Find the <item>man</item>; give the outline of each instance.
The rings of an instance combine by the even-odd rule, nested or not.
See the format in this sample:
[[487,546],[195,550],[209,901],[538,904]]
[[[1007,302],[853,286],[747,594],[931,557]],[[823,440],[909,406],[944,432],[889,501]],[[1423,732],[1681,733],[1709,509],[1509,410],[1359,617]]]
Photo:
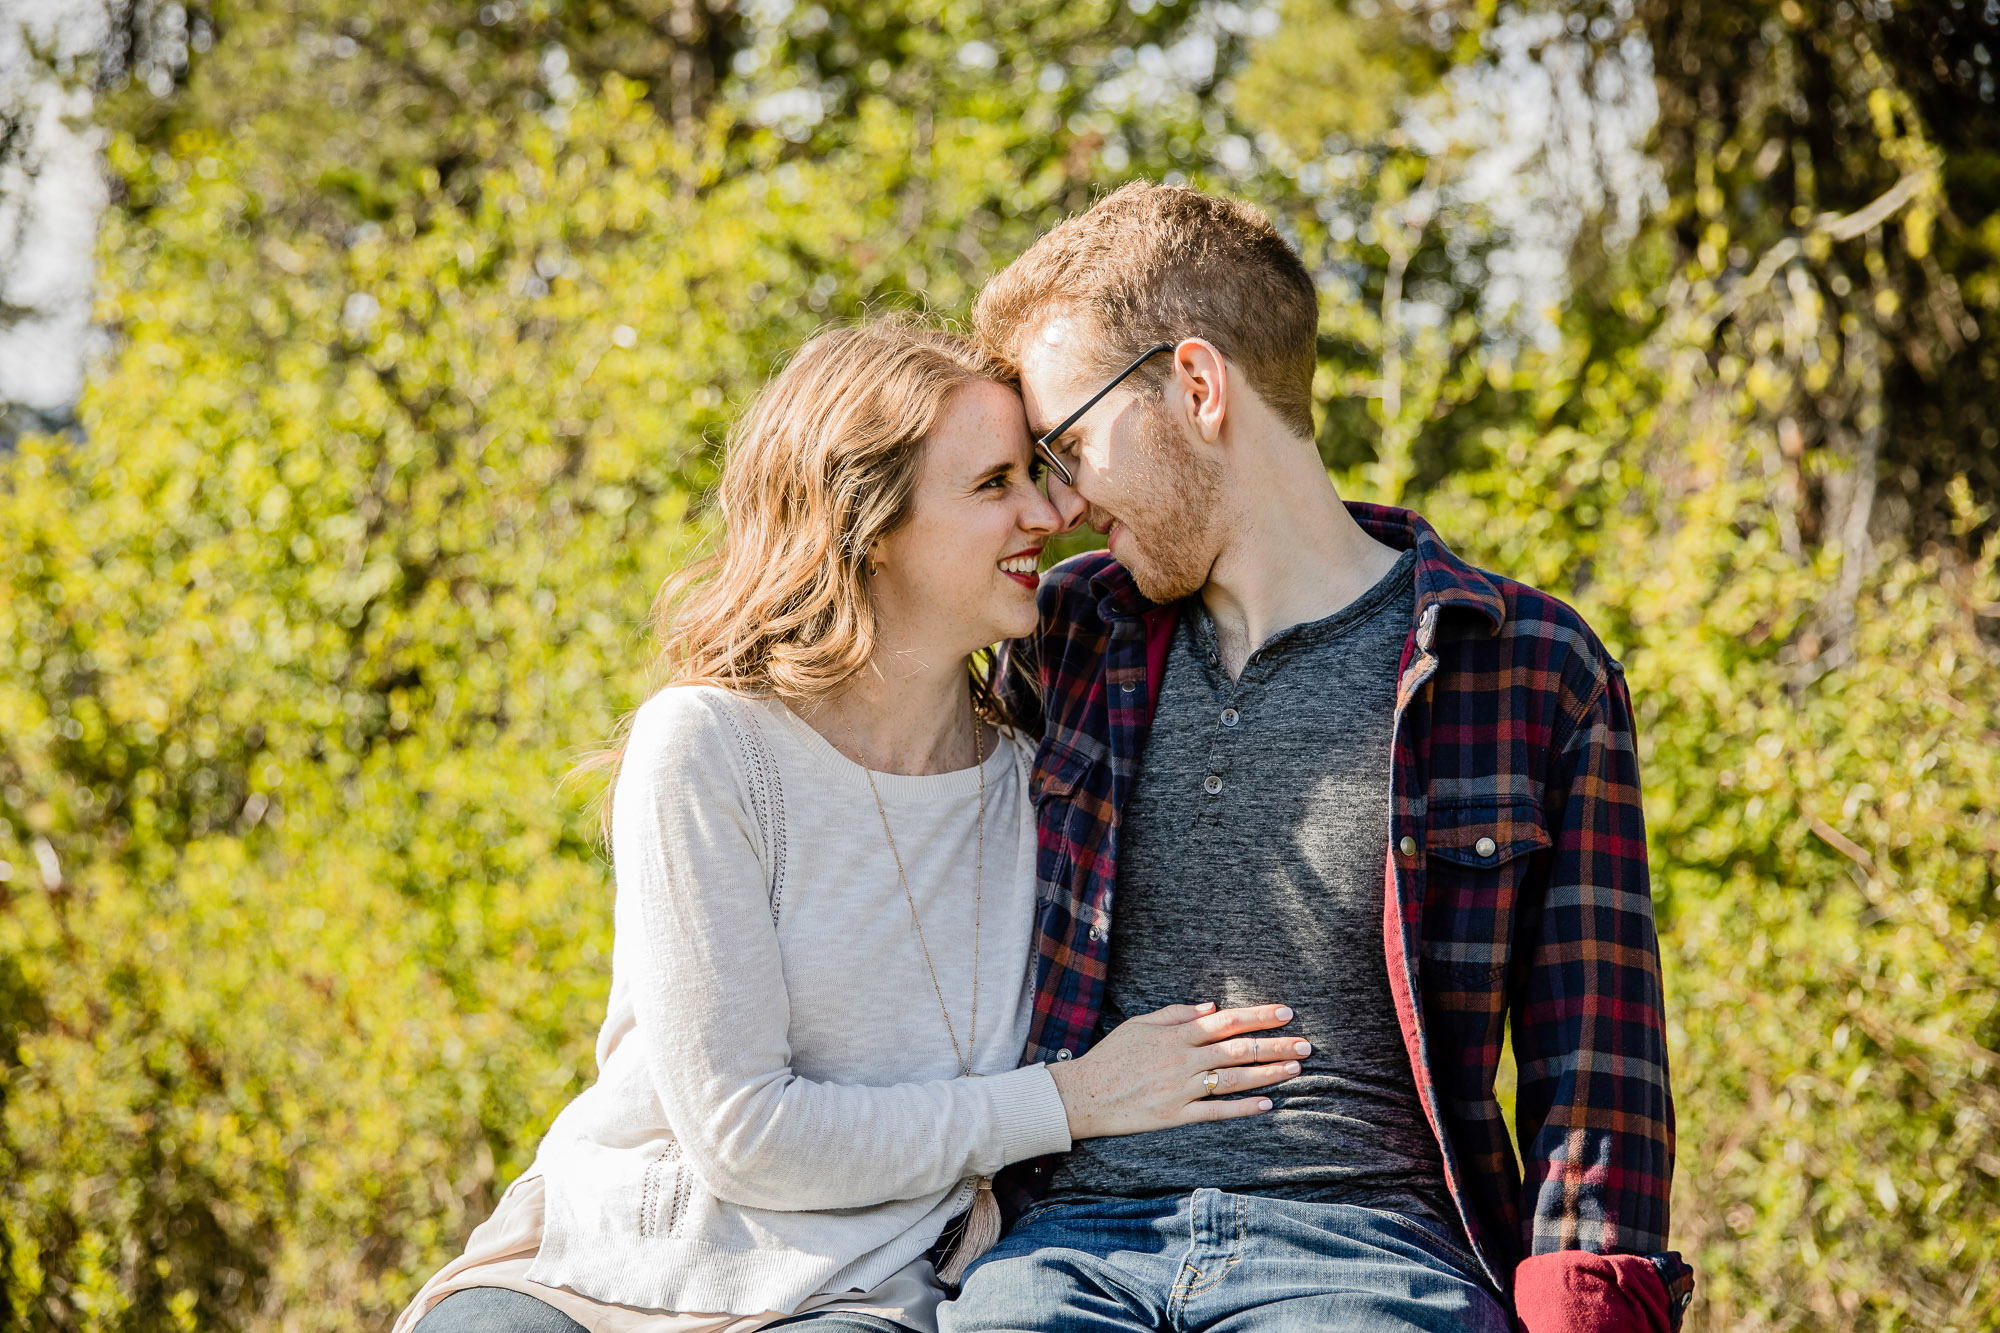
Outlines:
[[[1310,275],[1268,222],[1249,206],[1143,182],[1128,186],[1044,236],[980,295],[973,318],[983,339],[1016,362],[1059,509],[1109,535],[1109,552],[1071,560],[1045,576],[1040,634],[1003,652],[998,684],[1020,711],[1046,724],[1034,778],[1040,833],[1039,993],[1027,1060],[1073,1059],[1114,1023],[1169,1002],[1287,1003],[1296,1021],[1265,1040],[1279,1059],[1305,1044],[1298,1077],[1273,1089],[1270,1114],[1085,1145],[1002,1179],[1014,1229],[968,1275],[945,1329],[1502,1329],[1666,1331],[1678,1325],[1693,1275],[1665,1246],[1674,1127],[1630,706],[1621,671],[1579,616],[1552,597],[1461,563],[1415,513],[1339,501],[1314,447],[1310,406],[1318,317]],[[1493,1090],[1507,1023],[1518,1063],[1519,1168]]]

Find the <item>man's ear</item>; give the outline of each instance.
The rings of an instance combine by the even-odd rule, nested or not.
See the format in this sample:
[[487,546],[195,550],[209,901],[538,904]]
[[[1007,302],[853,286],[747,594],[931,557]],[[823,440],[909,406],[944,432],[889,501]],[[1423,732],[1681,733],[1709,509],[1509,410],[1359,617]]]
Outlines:
[[1219,438],[1229,405],[1229,372],[1223,356],[1213,345],[1202,339],[1187,339],[1178,345],[1173,354],[1175,378],[1168,388],[1173,404],[1203,442],[1214,445]]

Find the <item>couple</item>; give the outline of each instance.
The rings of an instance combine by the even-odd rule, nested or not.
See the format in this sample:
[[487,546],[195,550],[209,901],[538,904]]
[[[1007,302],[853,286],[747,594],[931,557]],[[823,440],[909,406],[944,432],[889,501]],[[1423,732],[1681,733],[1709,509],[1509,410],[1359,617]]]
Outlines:
[[[662,602],[663,665],[672,683],[640,708],[623,749],[610,813],[617,886],[613,980],[594,1084],[556,1118],[532,1167],[402,1316],[414,1333],[654,1333],[1050,1330],[1671,1330],[1692,1276],[1665,1244],[1674,1134],[1630,703],[1618,666],[1573,611],[1541,593],[1463,565],[1415,514],[1339,501],[1310,434],[1317,294],[1297,256],[1255,210],[1188,189],[1132,184],[1045,235],[980,295],[972,339],[893,322],[819,335],[778,374],[732,434],[722,487],[725,546]],[[1044,541],[1087,520],[1110,546],[1037,575]],[[1493,1087],[1507,1024],[1519,1064],[1518,1163]]]

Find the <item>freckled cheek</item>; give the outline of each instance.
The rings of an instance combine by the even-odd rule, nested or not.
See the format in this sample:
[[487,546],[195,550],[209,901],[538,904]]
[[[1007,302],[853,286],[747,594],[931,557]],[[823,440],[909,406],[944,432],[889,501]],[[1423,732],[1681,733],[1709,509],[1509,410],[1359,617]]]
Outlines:
[[983,517],[960,522],[931,547],[939,589],[946,594],[982,591],[999,576],[998,561],[1007,551],[1005,525]]
[[968,604],[984,594],[983,574],[969,562],[950,554],[941,554],[917,572],[915,588],[922,615],[937,623],[953,622],[962,615]]

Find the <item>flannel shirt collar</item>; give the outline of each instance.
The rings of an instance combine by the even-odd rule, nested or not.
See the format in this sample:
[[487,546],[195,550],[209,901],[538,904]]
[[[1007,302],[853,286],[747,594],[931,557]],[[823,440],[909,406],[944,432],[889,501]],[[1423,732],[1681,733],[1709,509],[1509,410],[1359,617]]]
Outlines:
[[1098,599],[1097,609],[1106,624],[1139,615],[1153,608],[1153,604],[1141,594],[1128,571],[1114,559],[1104,561],[1103,566],[1091,577],[1091,586]]
[[[1410,510],[1359,502],[1345,502],[1350,513],[1369,536],[1397,550],[1416,550],[1416,613],[1420,623],[1430,606],[1467,610],[1483,616],[1496,634],[1506,619],[1505,600],[1486,576],[1454,555],[1427,521]],[[1099,613],[1107,623],[1144,614],[1154,606],[1138,590],[1128,571],[1115,561],[1106,561],[1092,578],[1092,590],[1097,594]]]

